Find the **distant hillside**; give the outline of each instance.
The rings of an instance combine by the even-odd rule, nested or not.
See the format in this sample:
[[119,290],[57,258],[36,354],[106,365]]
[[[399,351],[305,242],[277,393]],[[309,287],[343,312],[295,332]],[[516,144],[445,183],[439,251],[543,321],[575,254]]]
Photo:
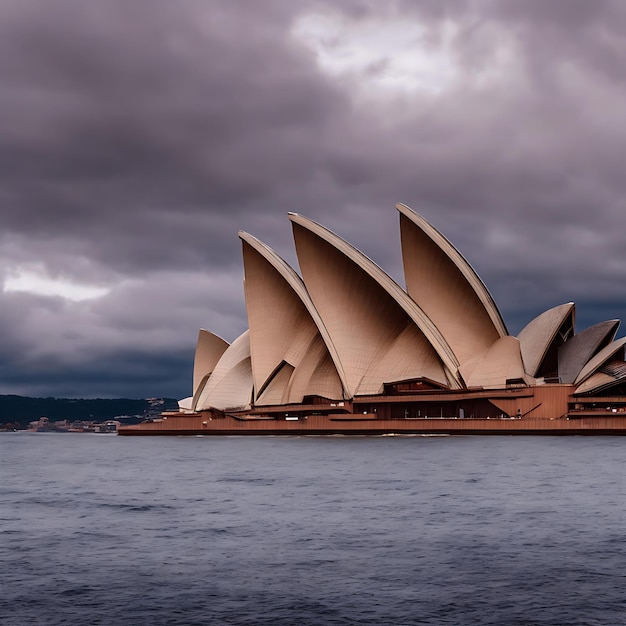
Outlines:
[[120,416],[138,416],[142,419],[159,415],[162,411],[173,410],[178,407],[177,400],[169,398],[153,399],[85,399],[47,398],[35,398],[12,395],[0,395],[0,427],[5,424],[18,424],[22,427],[26,427],[29,422],[45,416],[51,421],[64,420],[88,420],[100,422]]

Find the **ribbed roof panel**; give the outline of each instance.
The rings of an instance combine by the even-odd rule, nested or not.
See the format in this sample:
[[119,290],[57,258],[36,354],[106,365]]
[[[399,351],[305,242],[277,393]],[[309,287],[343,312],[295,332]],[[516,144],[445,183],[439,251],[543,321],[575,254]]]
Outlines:
[[212,373],[217,363],[230,344],[217,335],[202,328],[199,332],[195,351],[193,375],[193,390],[194,396],[198,391],[199,387],[203,381]]
[[587,362],[601,349],[612,341],[620,324],[619,320],[609,320],[592,326],[575,335],[561,346],[558,353],[558,366],[559,376],[562,383],[573,383]]
[[[458,363],[453,352],[439,331],[428,317],[407,294],[379,267],[355,248],[321,225],[296,214],[290,214],[299,262],[305,285],[336,347],[352,393],[370,393],[372,388],[386,381],[375,381],[370,375],[392,348],[397,351],[397,358],[390,360],[390,368],[385,375],[386,380],[398,380],[406,377],[408,368],[414,377],[425,376],[454,388],[462,387],[458,374]],[[419,349],[394,342],[405,330],[409,322],[414,326],[419,336]],[[407,359],[413,359],[413,366],[407,367]]]
[[401,243],[406,284],[408,293],[439,329],[453,350],[461,364],[489,347],[498,339],[508,334],[504,321],[491,295],[484,284],[469,263],[447,239],[422,217],[403,204],[396,204],[400,215]]
[[576,378],[575,384],[579,385],[587,379],[604,365],[608,361],[611,359],[621,350],[623,351],[626,344],[626,336],[611,343],[594,356],[584,367]]
[[508,380],[522,380],[527,384],[531,384],[534,380],[525,373],[524,365],[522,360],[520,343],[516,337],[507,336],[499,339],[485,351],[471,359],[461,366],[461,373],[468,387],[496,388],[505,386]]
[[545,356],[567,318],[571,316],[573,325],[574,303],[570,302],[555,307],[544,312],[535,318],[521,330],[518,336],[520,342],[522,357],[527,373],[532,376],[536,376]]
[[250,406],[253,384],[250,351],[249,331],[245,331],[230,345],[216,365],[214,370],[197,400],[194,410],[207,410],[211,408],[216,408],[221,410],[243,408]]
[[[332,386],[334,399],[342,399],[345,395],[342,388],[347,386],[341,363],[327,331],[301,279],[289,265],[265,244],[247,233],[239,232],[242,240],[245,275],[244,287],[250,332],[251,355],[256,401],[263,395],[270,377],[274,376],[277,368],[283,362],[290,364],[296,370],[304,366],[305,361],[310,358],[311,346],[320,338],[319,345],[328,352],[335,367],[335,382]],[[285,396],[285,402],[300,402],[303,395],[311,395],[315,392],[298,384],[297,389]],[[289,381],[282,372],[281,376],[287,393]],[[272,385],[276,389],[277,382],[273,380]]]

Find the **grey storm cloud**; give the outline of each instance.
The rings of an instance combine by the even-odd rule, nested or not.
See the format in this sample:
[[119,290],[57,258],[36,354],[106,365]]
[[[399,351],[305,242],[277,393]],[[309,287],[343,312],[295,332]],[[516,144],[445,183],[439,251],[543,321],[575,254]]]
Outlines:
[[[109,289],[108,296],[80,302],[22,292],[0,291],[0,392],[77,396],[188,396],[195,339],[200,326],[233,340],[246,326],[238,229],[254,234],[295,265],[287,212],[296,211],[323,223],[359,248],[402,282],[396,201],[405,202],[439,228],[473,264],[493,294],[513,334],[542,310],[569,300],[577,301],[578,327],[624,315],[626,271],[625,151],[626,9],[622,2],[442,0],[434,1],[242,1],[0,0],[0,279],[21,268],[38,268],[50,275]],[[384,86],[399,66],[386,25],[416,28],[413,44],[425,60],[425,79],[441,83],[432,91],[410,87],[411,66],[402,68],[410,80]],[[298,30],[308,15],[332,24],[313,44]],[[349,65],[351,36],[357,37],[369,60]]]

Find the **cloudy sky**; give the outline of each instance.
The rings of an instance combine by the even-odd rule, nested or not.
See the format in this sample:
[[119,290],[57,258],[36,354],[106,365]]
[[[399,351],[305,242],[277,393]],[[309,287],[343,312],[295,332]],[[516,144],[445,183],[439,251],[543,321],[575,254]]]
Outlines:
[[295,264],[288,211],[298,212],[326,225],[362,250],[402,284],[396,201],[404,202],[426,217],[460,249],[488,285],[513,335],[542,310],[572,300],[577,303],[577,330],[606,319],[626,317],[626,2],[597,0],[332,0],[0,0],[0,393],[74,397],[189,396],[194,347],[199,327],[210,329],[230,341],[246,328],[239,229],[252,233]]

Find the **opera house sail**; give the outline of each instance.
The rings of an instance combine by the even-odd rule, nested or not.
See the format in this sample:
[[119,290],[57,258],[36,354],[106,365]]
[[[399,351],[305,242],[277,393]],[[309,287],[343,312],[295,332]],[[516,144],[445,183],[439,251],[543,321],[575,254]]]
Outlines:
[[406,287],[402,287],[368,257],[322,225],[297,214],[289,214],[300,275],[267,245],[248,233],[240,232],[248,329],[230,344],[208,330],[199,330],[190,396],[179,402],[179,411],[164,413],[160,419],[119,429],[119,435],[212,434],[626,434],[626,338],[615,340],[620,321],[610,319],[575,333],[575,303],[569,302],[549,309],[528,323],[516,337],[510,335],[493,297],[469,263],[447,238],[407,206],[399,203],[400,241]]

